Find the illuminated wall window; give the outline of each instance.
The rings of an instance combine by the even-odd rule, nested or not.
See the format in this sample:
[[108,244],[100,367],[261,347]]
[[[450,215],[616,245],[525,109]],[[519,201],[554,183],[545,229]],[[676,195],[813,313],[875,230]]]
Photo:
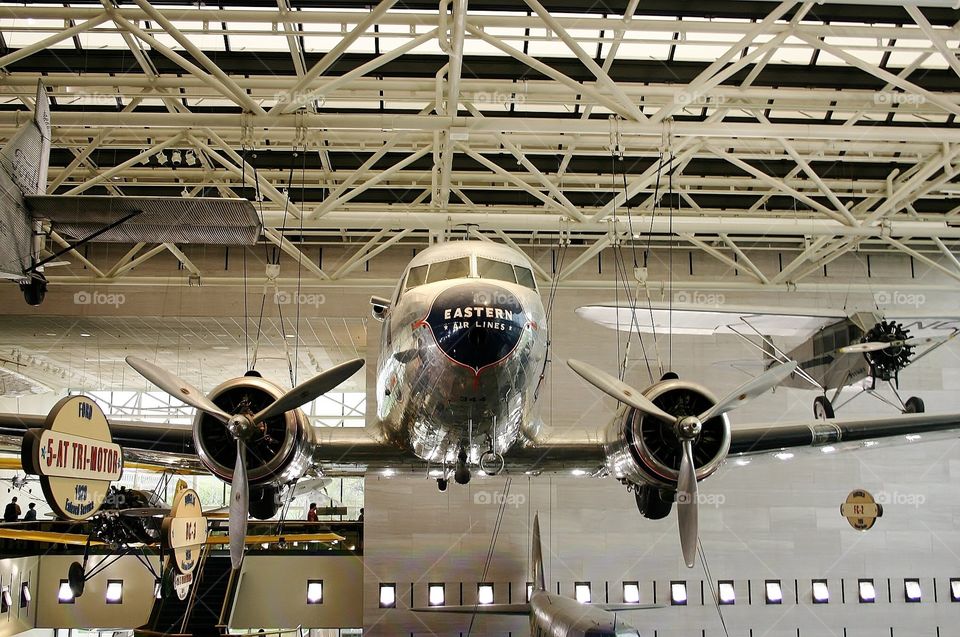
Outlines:
[[28,582],[22,582],[21,587],[20,608],[26,608],[29,604],[31,602],[32,596],[30,591]]
[[60,582],[58,590],[58,602],[62,604],[72,604],[75,600],[73,592],[69,585],[68,580],[62,579]]
[[905,601],[909,603],[917,603],[921,602],[922,596],[922,592],[919,579],[904,579],[904,593]]
[[733,581],[726,580],[728,581],[720,581],[718,584],[718,597],[720,605],[731,605],[735,604],[736,598]]
[[635,581],[623,582],[623,603],[639,603],[640,601],[639,583]]
[[530,602],[534,588],[532,583],[527,581],[526,586],[526,602]]
[[10,609],[12,605],[12,597],[10,591],[8,587],[4,586],[2,589],[2,593],[0,593],[0,613],[7,613]]
[[393,583],[381,583],[379,589],[379,608],[396,608],[396,585]]
[[430,583],[428,586],[428,602],[430,606],[443,606],[445,603],[445,585],[442,583]]
[[493,603],[494,599],[494,587],[493,583],[478,583],[477,601],[479,605],[488,605]]
[[118,604],[122,603],[123,584],[122,580],[108,580],[106,592],[106,604]]
[[589,582],[575,582],[575,597],[577,601],[584,604],[588,604],[592,602],[591,586]]
[[687,605],[687,591],[686,582],[673,581],[670,586],[671,592],[671,605]]
[[813,580],[812,585],[812,595],[813,603],[818,604],[825,604],[829,602],[829,592],[828,585],[826,580]]
[[765,599],[767,604],[781,604],[783,600],[782,588],[780,580],[767,580],[765,583]]
[[960,578],[952,578],[950,581],[950,586],[951,602],[960,602]]
[[873,579],[860,579],[858,582],[858,595],[860,603],[875,603],[876,595]]
[[322,604],[323,600],[323,581],[312,579],[307,581],[307,587],[306,600],[307,604]]

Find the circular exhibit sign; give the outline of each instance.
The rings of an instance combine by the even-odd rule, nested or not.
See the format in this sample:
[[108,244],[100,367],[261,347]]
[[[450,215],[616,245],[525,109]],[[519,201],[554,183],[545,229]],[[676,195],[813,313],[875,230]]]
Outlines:
[[864,490],[858,489],[850,493],[840,508],[841,513],[855,530],[865,531],[871,529],[874,525],[877,518],[881,517],[883,513],[882,505],[878,504],[870,493]]
[[163,520],[162,526],[164,546],[170,553],[177,571],[182,575],[190,574],[195,569],[200,550],[207,540],[207,520],[203,515],[199,497],[193,489],[181,489],[175,496],[171,514]]
[[39,476],[46,501],[56,515],[64,519],[79,521],[88,519],[101,508],[111,483],[121,477],[123,466],[122,448],[113,443],[107,419],[97,404],[86,396],[79,395],[62,398],[48,414],[44,428],[27,430],[22,444],[21,461],[25,473]]

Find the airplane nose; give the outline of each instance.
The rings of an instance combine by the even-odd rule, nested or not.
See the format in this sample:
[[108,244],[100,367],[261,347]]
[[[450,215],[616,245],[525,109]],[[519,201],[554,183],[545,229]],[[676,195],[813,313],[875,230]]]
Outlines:
[[434,300],[425,322],[430,326],[439,348],[454,363],[471,369],[478,374],[485,368],[499,363],[510,357],[518,347],[527,321],[521,302],[514,293],[501,286],[482,282],[474,282],[450,288],[440,293]]

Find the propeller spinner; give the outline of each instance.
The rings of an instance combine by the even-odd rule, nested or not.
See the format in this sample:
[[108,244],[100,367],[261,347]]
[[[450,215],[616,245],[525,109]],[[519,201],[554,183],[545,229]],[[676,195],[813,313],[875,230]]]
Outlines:
[[363,359],[354,359],[331,368],[295,387],[255,414],[244,412],[229,414],[224,411],[198,389],[170,372],[140,358],[130,356],[125,359],[129,365],[162,390],[185,403],[220,420],[236,443],[237,449],[236,465],[232,476],[230,512],[230,552],[232,568],[238,569],[242,562],[247,521],[249,514],[249,486],[247,476],[247,441],[259,431],[259,424],[284,413],[298,408],[332,390],[357,372],[363,365]]
[[743,384],[698,415],[675,416],[658,407],[641,392],[631,387],[617,378],[587,363],[571,359],[567,362],[574,372],[605,393],[649,416],[656,418],[674,427],[675,432],[682,445],[682,453],[677,482],[677,503],[679,532],[682,551],[686,565],[690,568],[694,566],[698,534],[698,488],[693,449],[696,440],[706,422],[738,407],[782,382],[796,369],[798,363],[791,361],[774,366],[761,375]]

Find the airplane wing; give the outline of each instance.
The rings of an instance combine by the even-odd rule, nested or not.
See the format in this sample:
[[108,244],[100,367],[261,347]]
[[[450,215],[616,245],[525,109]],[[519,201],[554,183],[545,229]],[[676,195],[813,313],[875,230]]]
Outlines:
[[600,304],[579,307],[576,312],[580,317],[610,329],[650,333],[654,332],[667,333],[669,329],[675,334],[696,335],[733,334],[735,329],[742,332],[749,329],[744,323],[748,323],[760,333],[767,336],[790,337],[805,337],[826,326],[846,318],[846,312],[835,310],[820,310],[813,308],[802,308],[716,305],[685,303],[654,303],[650,304],[638,304],[635,308],[613,304]]
[[91,546],[101,546],[105,544],[97,540],[90,540],[88,535],[84,534],[22,529],[10,526],[0,526],[0,538],[6,539],[10,539],[58,544],[64,544],[80,546],[87,546],[88,539]]
[[27,209],[33,218],[49,221],[52,229],[66,239],[81,240],[96,235],[91,241],[133,243],[196,243],[226,245],[254,245],[262,229],[259,214],[247,199],[199,197],[192,198],[77,195],[31,195],[24,198]]
[[[258,544],[274,544],[282,542],[327,542],[342,541],[346,538],[330,531],[325,533],[295,533],[280,535],[245,535],[245,543],[253,545]],[[207,537],[206,544],[211,545],[228,545],[231,538],[227,535],[214,535]]]

